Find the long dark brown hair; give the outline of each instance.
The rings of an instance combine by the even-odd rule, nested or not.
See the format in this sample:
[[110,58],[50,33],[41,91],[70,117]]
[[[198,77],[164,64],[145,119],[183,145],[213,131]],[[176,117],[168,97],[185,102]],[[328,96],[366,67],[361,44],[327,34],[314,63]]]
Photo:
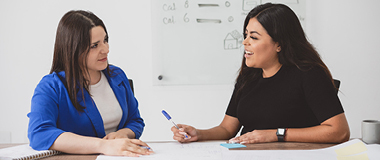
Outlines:
[[[274,42],[278,42],[281,47],[281,51],[278,52],[279,64],[290,66],[295,66],[301,70],[307,70],[313,67],[321,67],[329,77],[334,86],[331,74],[327,67],[321,59],[319,54],[307,39],[299,21],[296,15],[287,5],[267,3],[258,6],[251,10],[246,17],[243,30],[244,36],[244,40],[247,36],[245,30],[251,18],[256,18],[258,21],[265,29]],[[243,56],[241,67],[236,82],[240,84],[239,90],[245,86],[248,82],[256,79],[262,75],[262,69],[249,67],[245,64],[246,58]]]
[[[57,72],[65,71],[65,79],[61,78],[68,92],[71,101],[74,106],[78,111],[82,112],[85,108],[85,106],[81,106],[78,100],[77,95],[80,91],[82,96],[82,100],[84,103],[84,90],[89,91],[89,81],[91,80],[85,78],[84,74],[86,77],[90,77],[87,67],[87,55],[88,55],[91,43],[91,34],[90,30],[94,27],[98,26],[102,26],[108,37],[108,34],[105,26],[101,19],[91,12],[79,10],[74,10],[66,13],[61,19],[58,26],[57,30],[55,43],[54,50],[54,55],[51,69],[50,74],[54,72],[59,73]],[[107,66],[107,70],[109,71],[109,66]]]

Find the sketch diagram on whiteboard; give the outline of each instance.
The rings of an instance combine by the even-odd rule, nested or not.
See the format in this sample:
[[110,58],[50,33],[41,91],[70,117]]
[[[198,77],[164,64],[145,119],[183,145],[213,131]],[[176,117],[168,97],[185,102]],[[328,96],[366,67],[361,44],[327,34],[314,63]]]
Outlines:
[[[295,12],[301,21],[301,25],[305,26],[306,6],[306,0],[203,0],[150,0],[152,4],[152,37],[153,71],[152,75],[153,85],[157,86],[174,85],[215,85],[234,84],[236,77],[236,71],[240,68],[242,55],[244,51],[244,45],[243,26],[246,15],[255,7],[266,2],[287,4]],[[212,59],[212,65],[209,64]]]
[[243,0],[243,5],[242,7],[243,11],[249,11],[256,6],[260,4],[269,3],[267,2],[275,3],[292,4],[299,4],[299,0],[273,0],[275,1],[271,0]]
[[238,49],[242,44],[243,38],[242,34],[241,34],[236,30],[235,30],[231,32],[227,34],[227,35],[224,40],[224,49],[227,50],[234,49]]

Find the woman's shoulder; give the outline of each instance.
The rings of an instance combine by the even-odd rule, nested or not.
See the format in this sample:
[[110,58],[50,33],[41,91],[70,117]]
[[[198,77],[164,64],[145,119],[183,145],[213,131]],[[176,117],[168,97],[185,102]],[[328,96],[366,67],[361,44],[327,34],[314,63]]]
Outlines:
[[109,69],[112,71],[119,70],[123,70],[121,68],[115,65],[111,64],[109,64]]
[[300,69],[303,75],[306,76],[313,76],[311,77],[318,76],[327,76],[326,72],[325,71],[322,67],[318,66],[311,66],[309,67],[305,67]]
[[42,78],[40,82],[41,83],[56,83],[61,81],[63,80],[60,80],[65,78],[65,74],[62,70],[61,72],[57,72],[59,73],[55,72],[51,73],[44,76]]
[[106,72],[103,72],[111,75],[107,78],[115,79],[114,80],[120,79],[118,80],[127,80],[128,78],[126,74],[120,67],[113,65],[109,65],[109,71],[108,73],[107,72],[105,69]]
[[124,72],[120,67],[113,65],[110,64],[109,67],[109,72],[111,75],[112,76],[116,76],[120,74],[126,74]]
[[318,66],[285,66],[287,71],[289,72],[289,71],[294,73],[295,74],[299,74],[303,76],[317,75],[326,74],[323,68]]
[[35,91],[52,92],[58,92],[65,88],[65,87],[62,81],[64,81],[64,72],[60,72],[58,73],[54,72],[49,74],[48,74],[42,77],[42,78],[36,87]]

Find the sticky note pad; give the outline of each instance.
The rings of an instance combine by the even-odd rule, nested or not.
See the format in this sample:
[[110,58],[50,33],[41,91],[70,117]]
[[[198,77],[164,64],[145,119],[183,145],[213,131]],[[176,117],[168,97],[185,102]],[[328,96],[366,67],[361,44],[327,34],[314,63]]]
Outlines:
[[220,144],[220,145],[229,149],[236,148],[243,148],[247,146],[240,144],[225,143],[224,143]]
[[362,154],[350,156],[337,156],[337,160],[369,160],[369,158],[367,154],[365,153]]
[[338,149],[335,150],[335,151],[338,156],[344,156],[357,154],[362,152],[367,151],[367,149],[364,143],[363,142],[359,142],[354,144]]

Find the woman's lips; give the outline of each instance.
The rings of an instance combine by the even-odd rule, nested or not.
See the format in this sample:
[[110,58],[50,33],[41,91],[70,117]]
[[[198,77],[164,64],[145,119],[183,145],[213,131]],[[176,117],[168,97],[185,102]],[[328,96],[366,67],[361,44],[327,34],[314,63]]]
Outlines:
[[107,57],[104,58],[97,61],[99,61],[103,62],[107,61]]
[[245,58],[248,58],[253,55],[253,52],[248,52],[250,51],[245,50],[245,55],[244,53]]

